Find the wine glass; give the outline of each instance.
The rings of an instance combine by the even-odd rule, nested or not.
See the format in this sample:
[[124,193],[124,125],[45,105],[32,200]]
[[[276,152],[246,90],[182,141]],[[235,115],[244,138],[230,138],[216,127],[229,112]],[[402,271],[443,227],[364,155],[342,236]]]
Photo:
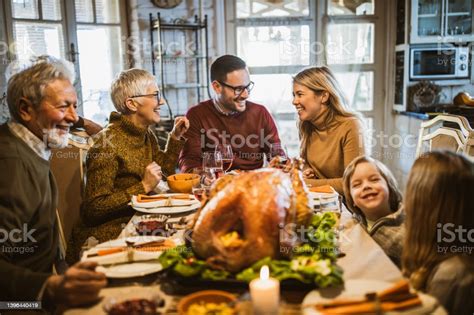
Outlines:
[[227,144],[220,144],[216,146],[216,152],[220,152],[222,156],[222,160],[223,168],[224,172],[228,172],[230,169],[232,165],[234,157],[231,145]]
[[203,157],[203,163],[202,167],[204,172],[203,176],[208,178],[208,179],[212,180],[212,182],[222,176],[224,172],[223,169],[222,156],[221,152],[217,151],[212,151],[214,152],[204,152]]
[[201,181],[192,187],[192,192],[196,199],[202,203],[207,196],[208,188],[208,187],[203,184],[201,179]]

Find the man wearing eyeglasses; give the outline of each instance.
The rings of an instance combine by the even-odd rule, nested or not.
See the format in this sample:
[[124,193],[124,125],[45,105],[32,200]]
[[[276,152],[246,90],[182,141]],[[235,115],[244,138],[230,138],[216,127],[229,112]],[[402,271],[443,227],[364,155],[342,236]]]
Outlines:
[[271,145],[280,142],[277,128],[271,115],[265,107],[247,100],[254,85],[250,78],[246,63],[241,59],[232,55],[224,55],[215,60],[211,67],[211,83],[215,94],[214,98],[200,103],[190,108],[186,114],[191,126],[185,135],[187,141],[180,155],[179,164],[181,171],[188,172],[200,168],[202,164],[202,156],[204,152],[214,151],[217,144],[231,144],[234,155],[231,169],[253,170],[262,167],[264,154],[268,152]]

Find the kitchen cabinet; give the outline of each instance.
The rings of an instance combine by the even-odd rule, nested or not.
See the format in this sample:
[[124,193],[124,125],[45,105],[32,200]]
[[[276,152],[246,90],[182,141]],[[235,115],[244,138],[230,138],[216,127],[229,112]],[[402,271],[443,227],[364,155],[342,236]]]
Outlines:
[[474,41],[473,14],[473,0],[412,0],[411,25],[411,43],[463,42]]

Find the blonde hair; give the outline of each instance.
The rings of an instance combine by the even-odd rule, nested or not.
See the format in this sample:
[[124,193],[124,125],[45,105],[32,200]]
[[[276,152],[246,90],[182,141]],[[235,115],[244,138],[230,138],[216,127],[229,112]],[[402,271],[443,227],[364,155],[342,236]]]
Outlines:
[[156,83],[155,77],[147,71],[140,69],[133,68],[128,70],[122,71],[118,76],[113,82],[111,86],[111,97],[115,107],[117,111],[123,114],[128,114],[130,113],[126,105],[126,100],[133,96],[146,94],[146,91],[149,86]]
[[65,80],[70,81],[68,74],[64,72],[61,68],[54,64],[46,62],[40,62],[11,76],[8,82],[7,93],[7,101],[10,114],[14,120],[21,122],[19,107],[21,98],[24,98],[28,99],[36,110],[39,108],[44,96],[44,91],[47,85],[57,80]]
[[[323,66],[321,67],[313,67],[305,68],[293,77],[293,83],[302,85],[311,90],[317,95],[321,95],[323,92],[327,92],[329,96],[327,103],[328,113],[324,122],[323,123],[325,129],[333,122],[335,121],[337,116],[344,117],[355,117],[361,119],[360,115],[350,109],[347,103],[347,99],[343,92],[341,87],[338,82],[333,73],[328,67]],[[298,125],[301,141],[301,156],[306,159],[307,146],[309,138],[314,131],[319,129],[309,121],[299,121]]]
[[[433,268],[442,261],[456,255],[455,253],[438,254],[437,246],[462,246],[466,244],[457,239],[453,242],[446,242],[439,238],[439,229],[446,224],[453,224],[457,227],[462,226],[468,230],[474,228],[473,212],[474,180],[474,164],[465,157],[455,153],[446,151],[433,151],[423,155],[416,160],[409,175],[405,200],[406,222],[406,234],[402,259],[404,275],[410,278],[412,285],[417,289],[425,289],[427,279]],[[474,256],[460,255],[462,259],[470,265],[474,267]]]
[[374,166],[387,183],[389,191],[389,204],[391,212],[396,212],[400,207],[403,197],[396,180],[391,171],[381,162],[368,156],[363,155],[358,157],[351,162],[346,168],[343,175],[343,187],[346,203],[350,211],[359,216],[361,220],[366,221],[365,216],[361,209],[355,205],[354,201],[351,195],[350,186],[350,182],[357,166],[362,163],[369,163]]

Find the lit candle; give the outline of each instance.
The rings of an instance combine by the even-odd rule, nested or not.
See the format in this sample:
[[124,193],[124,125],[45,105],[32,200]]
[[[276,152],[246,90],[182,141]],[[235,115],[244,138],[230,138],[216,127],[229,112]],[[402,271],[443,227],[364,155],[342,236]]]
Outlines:
[[265,264],[260,270],[260,279],[255,279],[250,282],[250,291],[254,312],[254,313],[259,315],[264,314],[278,314],[279,300],[280,296],[280,285],[278,280],[269,277],[269,268]]

